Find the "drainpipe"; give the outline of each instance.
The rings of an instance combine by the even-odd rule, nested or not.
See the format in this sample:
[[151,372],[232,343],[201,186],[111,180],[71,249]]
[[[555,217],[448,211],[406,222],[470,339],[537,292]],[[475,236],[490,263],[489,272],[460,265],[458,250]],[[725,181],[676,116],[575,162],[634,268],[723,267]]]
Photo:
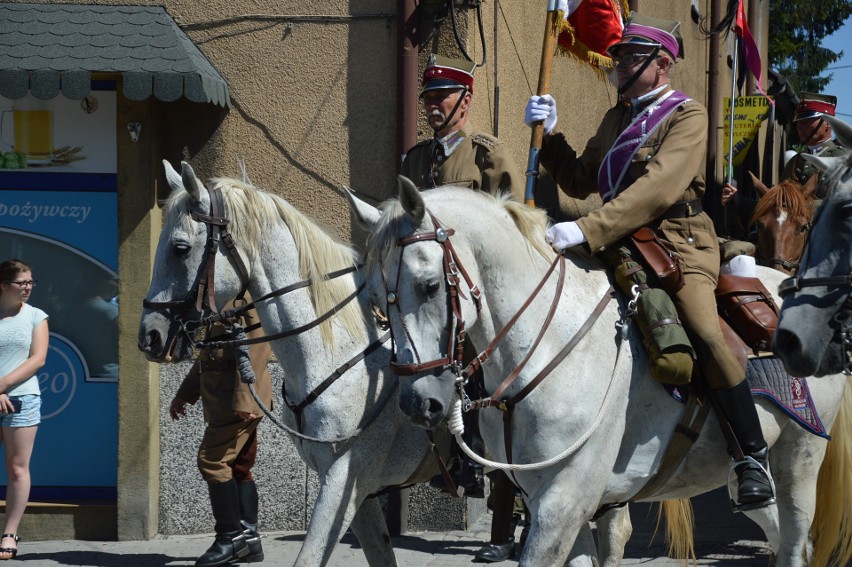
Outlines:
[[[416,12],[416,0],[398,0],[397,11],[397,39],[398,43],[397,82],[397,145],[394,157],[396,172],[400,168],[403,154],[417,142],[418,80],[419,46],[417,40],[419,18]],[[409,504],[410,488],[405,488],[389,492],[388,496],[387,523],[390,536],[397,536],[407,533],[409,520]]]
[[[719,67],[720,53],[720,37],[718,33],[709,37],[707,92],[708,130],[708,144],[706,170],[705,178],[707,186],[706,204],[710,204],[709,209],[718,228],[721,221],[718,217],[721,204],[721,195],[717,181],[717,161],[718,145],[717,140],[718,134],[717,130],[720,122],[720,71]],[[722,0],[711,0],[711,25],[716,25],[722,18]]]
[[395,157],[395,164],[397,171],[401,163],[403,154],[417,142],[418,84],[418,63],[419,47],[416,38],[418,20],[415,0],[398,0],[397,16],[398,56],[397,72],[398,76],[397,89],[397,149]]

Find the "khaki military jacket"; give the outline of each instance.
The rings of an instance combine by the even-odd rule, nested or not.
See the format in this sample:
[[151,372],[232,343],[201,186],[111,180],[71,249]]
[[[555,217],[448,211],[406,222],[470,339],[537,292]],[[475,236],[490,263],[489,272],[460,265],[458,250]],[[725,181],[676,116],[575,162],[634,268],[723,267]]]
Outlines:
[[[234,421],[235,410],[262,416],[263,412],[254,400],[247,384],[243,383],[237,371],[233,349],[219,349],[211,351],[203,351],[181,384],[175,396],[193,405],[200,398],[203,406],[205,421],[209,424],[214,424]],[[267,364],[271,353],[270,343],[264,343],[249,345],[249,353],[256,380],[254,387],[258,396],[268,409],[272,410],[272,386]],[[211,338],[224,332],[220,325],[214,327],[211,333]],[[248,334],[250,337],[263,336],[262,330],[258,329]]]
[[[719,270],[719,247],[712,219],[704,212],[688,218],[659,219],[676,203],[704,197],[708,118],[706,110],[700,103],[690,100],[680,106],[664,119],[633,157],[623,188],[616,197],[577,221],[593,253],[598,253],[644,226],[654,226],[663,241],[678,258],[684,272],[702,272],[715,279]],[[551,173],[558,184],[569,196],[582,199],[598,191],[598,171],[605,155],[632,119],[630,105],[621,103],[606,113],[596,133],[588,142],[583,154],[579,156],[560,133],[545,136],[540,156],[542,165]]]
[[508,149],[498,138],[477,130],[469,123],[460,128],[464,138],[460,145],[445,159],[442,151],[436,151],[435,139],[422,141],[409,150],[404,159],[400,173],[411,180],[421,191],[443,185],[455,185],[488,192],[493,195],[506,191],[510,192],[516,200],[522,202],[525,190],[524,180]]
[[[811,175],[818,173],[816,168],[802,157],[802,153],[798,153],[787,162],[781,177],[782,181],[791,179],[805,185]],[[828,140],[818,149],[812,154],[819,157],[836,157],[845,155],[850,151],[833,140]],[[817,198],[824,198],[824,195],[818,194]]]

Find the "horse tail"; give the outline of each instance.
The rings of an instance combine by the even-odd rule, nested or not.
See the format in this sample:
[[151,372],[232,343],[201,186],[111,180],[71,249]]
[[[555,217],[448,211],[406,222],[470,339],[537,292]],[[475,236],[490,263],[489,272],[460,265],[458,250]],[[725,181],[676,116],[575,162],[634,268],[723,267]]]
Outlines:
[[661,501],[658,512],[657,530],[661,521],[665,520],[666,540],[668,544],[668,556],[685,562],[690,560],[694,565],[698,558],[695,553],[693,532],[694,526],[694,517],[691,499],[673,499]]
[[847,565],[852,559],[852,473],[852,393],[852,384],[848,378],[841,405],[830,432],[833,439],[829,442],[818,474],[815,515],[811,528],[814,544],[814,559],[812,565],[816,567],[832,565]]

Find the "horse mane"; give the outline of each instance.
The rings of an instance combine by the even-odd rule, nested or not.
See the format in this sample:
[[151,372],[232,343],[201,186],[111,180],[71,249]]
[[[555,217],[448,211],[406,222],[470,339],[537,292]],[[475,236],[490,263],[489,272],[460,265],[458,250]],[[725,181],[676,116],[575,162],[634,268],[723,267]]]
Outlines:
[[[232,178],[220,177],[212,180],[213,185],[221,191],[230,223],[229,227],[235,241],[252,264],[258,261],[266,233],[266,227],[277,222],[283,222],[289,230],[294,240],[299,259],[299,271],[300,277],[311,282],[309,289],[312,303],[318,315],[326,313],[355,291],[355,287],[345,278],[326,280],[324,275],[356,263],[358,258],[353,248],[334,239],[312,220],[281,197],[263,190],[247,182]],[[321,337],[329,344],[333,344],[332,320],[337,319],[352,336],[358,338],[365,337],[365,328],[361,323],[363,318],[358,301],[351,301],[334,317],[329,318],[320,325]],[[189,213],[191,209],[191,199],[186,191],[173,191],[167,201],[165,209],[169,222],[183,222],[185,228],[193,229]]]
[[[554,253],[544,239],[544,233],[549,221],[545,211],[527,206],[513,200],[508,192],[496,197],[481,191],[475,191],[465,187],[445,186],[438,189],[433,189],[428,191],[456,192],[485,200],[505,210],[530,246],[549,261]],[[367,244],[368,253],[367,260],[367,269],[372,271],[396,256],[399,249],[398,240],[404,235],[410,234],[416,227],[396,198],[383,203],[379,206],[383,213],[371,232]]]
[[786,180],[771,188],[759,199],[749,224],[755,224],[764,216],[768,214],[774,214],[778,211],[786,210],[790,221],[805,225],[809,220],[812,212],[802,191],[802,184],[792,180]]

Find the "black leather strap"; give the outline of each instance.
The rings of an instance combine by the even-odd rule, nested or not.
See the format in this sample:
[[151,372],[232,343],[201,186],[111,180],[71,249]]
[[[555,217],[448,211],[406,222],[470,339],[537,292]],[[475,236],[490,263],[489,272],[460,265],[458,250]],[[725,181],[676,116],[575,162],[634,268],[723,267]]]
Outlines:
[[688,218],[697,215],[703,211],[702,203],[700,197],[692,200],[678,202],[673,205],[664,213],[659,218],[659,220],[678,218]]

